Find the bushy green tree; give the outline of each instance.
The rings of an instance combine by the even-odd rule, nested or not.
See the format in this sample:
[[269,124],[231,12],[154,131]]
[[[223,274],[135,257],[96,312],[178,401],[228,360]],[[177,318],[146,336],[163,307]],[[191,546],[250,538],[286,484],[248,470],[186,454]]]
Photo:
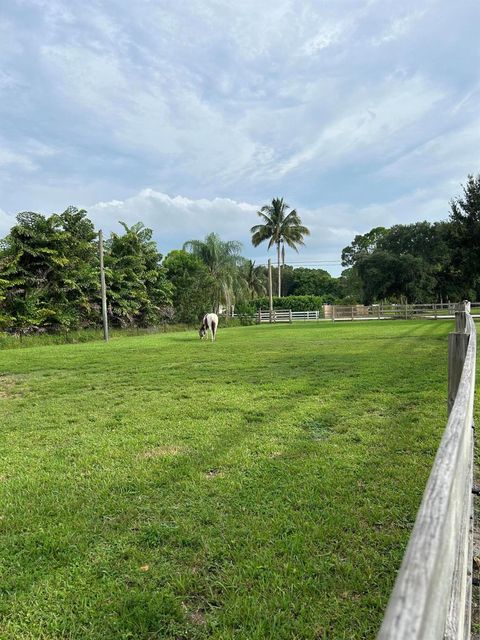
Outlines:
[[[322,310],[324,304],[331,302],[333,301],[327,297],[323,296],[304,295],[302,296],[287,296],[283,297],[273,296],[273,305],[274,309],[290,309],[293,311],[309,311]],[[255,310],[261,309],[265,310],[269,308],[269,300],[267,296],[250,301],[252,306]]]
[[389,229],[376,228],[363,236],[357,236],[351,245],[343,250],[342,255],[343,264],[351,266],[342,276],[342,284],[346,296],[360,297],[365,304],[384,299],[394,300],[405,299],[411,302],[435,302],[459,297],[459,289],[455,282],[455,275],[452,264],[451,224],[444,222],[419,222],[408,225],[396,225]]
[[100,306],[98,291],[99,287],[99,274],[97,233],[85,210],[80,210],[75,207],[69,207],[61,214],[54,216],[61,231],[62,254],[66,260],[64,265],[59,274],[57,296],[65,318],[69,317],[71,327],[87,326],[98,322]]
[[183,250],[199,258],[207,268],[214,282],[210,304],[210,310],[217,312],[222,304],[229,310],[235,301],[237,295],[243,296],[245,292],[245,283],[240,270],[243,260],[241,254],[242,244],[235,241],[223,241],[216,233],[211,233],[202,240],[191,240],[184,243]]
[[475,176],[469,174],[466,185],[462,186],[463,190],[463,196],[452,199],[450,216],[451,228],[451,241],[453,249],[453,267],[458,281],[458,285],[461,290],[461,297],[469,299],[477,298],[480,292],[480,175]]
[[341,257],[343,267],[354,267],[359,259],[371,254],[376,249],[379,242],[385,235],[388,230],[383,227],[376,227],[365,234],[361,235],[356,235],[352,243],[343,249]]
[[203,262],[198,257],[183,250],[174,250],[167,255],[163,262],[169,281],[173,284],[172,300],[175,311],[175,319],[180,322],[191,324],[198,322],[205,313],[209,311],[215,288],[215,283],[211,274]]
[[9,319],[9,328],[21,332],[43,329],[70,329],[91,323],[97,313],[98,267],[96,253],[96,233],[84,210],[69,207],[65,212],[47,217],[33,212],[22,212],[17,217],[17,223],[2,242],[0,250],[0,270],[4,281],[2,311]]
[[[322,269],[313,269],[301,267],[291,270],[288,276],[288,289],[286,286],[284,295],[306,295],[338,297],[339,293],[339,288],[337,279],[332,277],[328,272]],[[286,279],[284,274],[284,280]]]
[[140,222],[130,227],[121,221],[125,234],[112,233],[110,238],[105,244],[105,258],[108,310],[112,323],[121,326],[137,325],[142,326],[155,325],[172,316],[171,301],[173,288],[167,277],[165,268],[161,266],[162,257],[152,239],[153,232]]

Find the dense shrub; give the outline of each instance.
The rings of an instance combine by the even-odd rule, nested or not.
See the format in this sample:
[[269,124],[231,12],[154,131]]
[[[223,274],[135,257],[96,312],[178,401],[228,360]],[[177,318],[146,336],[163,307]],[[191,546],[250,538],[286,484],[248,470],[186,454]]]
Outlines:
[[[293,311],[304,311],[321,310],[323,305],[331,301],[327,296],[321,296],[306,295],[302,296],[297,296],[273,297],[273,305],[274,309],[290,309]],[[268,297],[262,297],[251,302],[256,312],[259,309],[269,309],[269,301]]]

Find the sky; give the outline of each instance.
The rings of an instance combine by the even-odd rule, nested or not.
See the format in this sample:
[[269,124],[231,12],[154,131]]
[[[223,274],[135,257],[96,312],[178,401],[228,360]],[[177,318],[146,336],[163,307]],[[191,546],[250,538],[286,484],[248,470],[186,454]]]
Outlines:
[[267,246],[251,247],[249,228],[258,222],[257,210],[275,197],[283,197],[298,213],[312,233],[297,255],[289,249],[286,262],[323,267],[338,276],[341,250],[357,235],[378,226],[447,219],[450,199],[459,194],[468,174],[480,172],[480,3],[476,0],[136,0],[130,3],[122,0],[0,0],[0,236],[5,236],[19,211],[60,212],[70,205],[84,207],[99,229],[120,231],[119,219],[132,224],[140,220],[152,228],[162,254],[215,230],[224,239],[244,242],[244,255],[264,264],[268,255]]

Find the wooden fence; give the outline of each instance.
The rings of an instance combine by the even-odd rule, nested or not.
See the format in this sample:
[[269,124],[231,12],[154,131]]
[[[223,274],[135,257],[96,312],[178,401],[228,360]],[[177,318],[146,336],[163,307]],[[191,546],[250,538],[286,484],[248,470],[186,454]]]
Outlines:
[[317,310],[313,311],[302,311],[282,310],[274,309],[272,312],[263,310],[259,310],[257,317],[257,322],[262,323],[270,322],[281,323],[297,321],[301,320],[306,321],[317,321],[323,318],[323,313]]
[[448,401],[449,417],[422,500],[411,536],[377,640],[464,640],[470,637],[471,587],[472,583],[473,475],[473,417],[476,353],[476,329],[469,310],[456,312],[456,332],[449,335],[449,386]]
[[[430,319],[449,319],[454,318],[455,311],[461,307],[458,303],[445,303],[441,304],[380,304],[368,306],[360,305],[323,305],[322,309],[306,311],[294,311],[287,309],[274,309],[271,313],[267,310],[259,310],[255,316],[258,323],[280,323],[298,321],[317,321],[321,320],[340,321],[402,319],[415,319],[419,318]],[[480,303],[471,303],[471,312],[473,316],[480,317]]]

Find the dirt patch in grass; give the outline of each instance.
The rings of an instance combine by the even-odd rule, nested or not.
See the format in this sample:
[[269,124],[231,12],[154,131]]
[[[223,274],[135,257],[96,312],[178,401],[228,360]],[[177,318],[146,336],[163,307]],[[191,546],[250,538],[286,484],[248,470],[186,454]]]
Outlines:
[[212,479],[218,477],[222,477],[224,476],[224,472],[219,469],[213,468],[211,469],[209,469],[206,474],[206,477]]
[[204,625],[206,621],[205,616],[205,611],[201,608],[197,608],[194,610],[192,610],[192,604],[189,605],[182,601],[182,607],[191,623],[195,625]]
[[163,447],[157,447],[153,449],[143,452],[140,456],[141,458],[146,459],[153,458],[170,456],[174,456],[180,453],[181,449],[175,446],[165,446]]
[[190,616],[191,622],[196,625],[201,625],[205,624],[205,614],[201,610],[197,610],[197,611],[192,612]]
[[18,377],[9,375],[4,375],[0,374],[0,399],[6,399],[14,397],[17,397],[21,395],[19,388],[18,388],[20,381]]
[[304,431],[308,433],[313,440],[323,440],[329,437],[333,433],[335,421],[335,415],[327,414],[309,420],[303,423],[301,426]]

